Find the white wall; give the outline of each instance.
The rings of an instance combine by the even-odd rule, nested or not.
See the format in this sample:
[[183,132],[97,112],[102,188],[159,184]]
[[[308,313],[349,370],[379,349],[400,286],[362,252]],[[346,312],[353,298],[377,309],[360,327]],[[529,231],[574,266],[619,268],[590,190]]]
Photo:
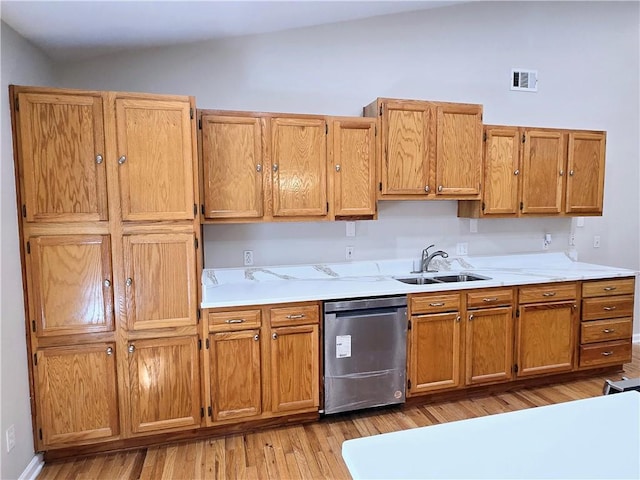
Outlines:
[[[0,458],[0,479],[16,479],[23,471],[34,455],[28,380],[25,324],[20,259],[10,113],[8,91],[8,84],[37,85],[53,85],[54,80],[51,62],[39,50],[27,42],[3,21],[0,25],[1,43],[1,67],[0,112],[1,148],[0,175],[1,187],[0,196],[1,204],[0,311],[1,377],[0,428],[2,443]],[[16,433],[16,447],[7,454],[4,432],[10,425],[14,425]]]

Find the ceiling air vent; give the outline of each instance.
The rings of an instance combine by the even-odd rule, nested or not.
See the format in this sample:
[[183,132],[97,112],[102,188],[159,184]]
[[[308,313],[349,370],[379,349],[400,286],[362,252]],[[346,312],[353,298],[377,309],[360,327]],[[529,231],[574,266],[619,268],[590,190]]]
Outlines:
[[517,68],[513,68],[511,76],[511,90],[537,92],[537,71],[533,70],[528,70]]

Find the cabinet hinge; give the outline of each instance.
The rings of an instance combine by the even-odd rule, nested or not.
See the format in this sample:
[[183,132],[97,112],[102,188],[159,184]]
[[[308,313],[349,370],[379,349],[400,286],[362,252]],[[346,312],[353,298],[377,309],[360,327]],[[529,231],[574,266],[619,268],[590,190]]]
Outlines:
[[379,191],[382,191],[382,182],[379,182]]
[[483,141],[486,142],[487,140],[487,134],[488,133],[484,132],[483,137]]
[[204,414],[205,412],[204,407],[201,407],[201,412],[200,410],[201,416],[201,418],[204,418]]
[[198,214],[198,209],[197,204],[194,204],[193,207],[194,216]]
[[374,125],[374,136],[377,136],[377,125]]
[[200,339],[198,339],[198,349],[201,350],[202,350],[202,340]]
[[325,134],[328,134],[328,124],[325,123]]
[[515,364],[514,367],[514,372],[517,373],[518,373],[518,371],[519,369],[517,364]]
[[197,250],[199,245],[198,239],[196,237],[194,240],[195,249]]
[[39,439],[42,440],[43,438],[42,430],[43,429],[39,428]]
[[190,118],[192,119],[194,118],[194,114],[192,106],[190,109]]
[[201,309],[198,308],[197,311],[197,321],[199,324],[201,317]]
[[30,254],[31,252],[30,246],[30,242],[28,240],[26,246],[27,254]]
[[516,311],[516,317],[519,318],[520,316],[520,311],[518,308]]
[[486,210],[485,209],[485,202],[482,202],[482,211]]
[[22,206],[22,216],[26,218],[27,214],[26,206],[24,203]]
[[199,118],[198,125],[199,130],[202,130],[202,120],[200,119]]
[[380,105],[379,114],[381,117],[383,114],[383,107],[384,106]]
[[36,332],[36,324],[35,320],[32,320],[32,331],[35,332]]
[[210,347],[210,343],[208,337],[205,341],[205,348],[208,350]]
[[412,328],[412,323],[410,319],[408,322],[408,330],[411,330]]
[[329,209],[329,202],[327,202],[326,205],[326,210],[328,213]]
[[19,111],[19,99],[17,96],[15,99],[15,110],[18,111]]
[[205,215],[205,208],[204,204],[201,204],[201,214],[204,215]]
[[38,354],[35,354],[33,355],[34,359],[34,365],[37,365],[38,364],[37,355]]
[[520,209],[522,212],[523,208],[523,202],[520,202]]
[[409,378],[407,381],[408,388],[410,391],[411,387],[411,381]]
[[210,406],[208,406],[208,416],[211,417],[212,415],[212,407]]
[[524,133],[522,135],[522,143],[525,143],[526,137]]

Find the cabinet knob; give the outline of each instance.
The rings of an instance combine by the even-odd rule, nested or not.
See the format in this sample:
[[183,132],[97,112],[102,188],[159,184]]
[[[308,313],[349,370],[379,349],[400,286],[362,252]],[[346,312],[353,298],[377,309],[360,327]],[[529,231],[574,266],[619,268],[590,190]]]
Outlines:
[[570,176],[574,176],[574,170],[570,170],[569,174]]
[[121,156],[120,156],[118,160],[118,164],[122,165],[123,164],[126,162],[126,157],[127,156],[123,155]]
[[443,191],[443,187],[444,186],[440,185],[438,187],[438,192],[442,192]]
[[262,166],[263,165],[260,164],[256,165],[256,170],[257,172],[261,172],[262,170]]
[[132,277],[131,279],[130,277],[126,279],[125,283],[127,287],[130,287],[132,284]]
[[133,353],[135,350],[135,346],[132,344],[131,343],[128,347],[128,351],[129,353]]
[[274,164],[272,168],[273,168],[273,172],[277,172],[278,170],[278,165],[276,164]]
[[103,283],[104,287],[109,288],[111,287],[111,281],[109,279],[105,279]]
[[559,175],[562,176],[564,175],[564,170],[560,170]]
[[336,165],[335,168],[336,172],[340,172],[341,168],[341,166],[340,165]]
[[274,332],[272,335],[272,339],[275,340],[278,338],[278,334]]
[[430,188],[429,185],[426,185],[425,188],[425,192],[428,192],[426,193],[430,192]]
[[96,164],[102,164],[103,162],[103,156],[99,154],[96,157]]
[[255,334],[253,338],[255,340],[253,341],[258,341],[260,337],[259,338],[259,334]]
[[113,353],[113,349],[112,347],[108,347],[106,350],[106,354],[109,356],[111,356]]
[[471,313],[469,316],[469,321],[472,321],[474,317],[473,313],[472,315]]
[[461,321],[461,317],[459,314],[456,319],[456,323],[459,323]]
[[517,169],[514,171],[514,175],[517,175],[515,176],[519,175],[520,172],[519,169]]

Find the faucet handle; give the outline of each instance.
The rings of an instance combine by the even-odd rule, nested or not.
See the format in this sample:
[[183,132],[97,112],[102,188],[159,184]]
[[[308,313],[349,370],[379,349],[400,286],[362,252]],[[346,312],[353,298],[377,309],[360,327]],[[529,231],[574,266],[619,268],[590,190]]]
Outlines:
[[431,248],[435,247],[435,244],[433,244],[429,246],[424,249],[424,251],[427,251]]

